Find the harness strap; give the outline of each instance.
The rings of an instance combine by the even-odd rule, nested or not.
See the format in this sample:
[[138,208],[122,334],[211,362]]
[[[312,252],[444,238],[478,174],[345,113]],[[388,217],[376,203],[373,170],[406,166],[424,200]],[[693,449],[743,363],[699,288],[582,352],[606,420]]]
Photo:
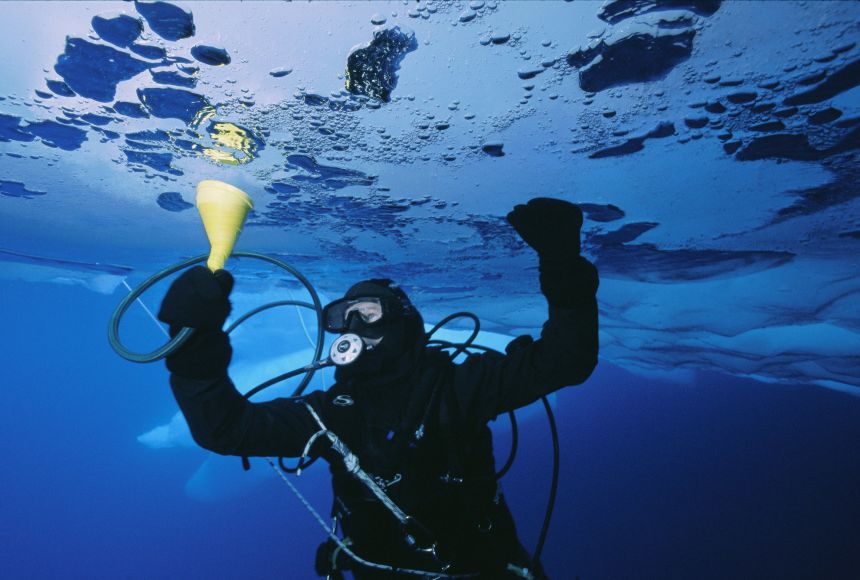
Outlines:
[[352,545],[352,540],[347,537],[342,539],[342,543],[338,543],[336,547],[332,552],[330,559],[331,565],[331,570],[338,570],[337,559],[341,552],[343,552],[346,547]]
[[352,551],[336,534],[329,530],[328,526],[319,514],[308,501],[271,459],[265,459],[281,479],[293,492],[303,505],[321,526],[329,538],[338,545],[344,553],[360,565],[373,569],[387,571],[405,575],[431,578],[435,580],[444,578],[459,579],[476,578],[479,573],[452,574],[441,572],[435,572],[397,567],[373,562],[363,559]]
[[337,435],[328,429],[311,405],[305,402],[305,406],[321,429],[311,437],[305,449],[309,450],[310,445],[320,437],[325,436],[330,442],[333,450],[337,452],[343,459],[346,470],[368,488],[373,494],[394,516],[403,526],[414,525],[415,521],[401,510],[385,493],[375,480],[362,469],[358,458]]

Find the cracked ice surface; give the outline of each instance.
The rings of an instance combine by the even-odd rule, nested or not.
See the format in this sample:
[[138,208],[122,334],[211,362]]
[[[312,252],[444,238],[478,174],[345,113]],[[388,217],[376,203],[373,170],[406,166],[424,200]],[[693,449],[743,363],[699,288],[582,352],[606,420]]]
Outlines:
[[[860,384],[860,321],[858,148],[860,144],[860,50],[856,45],[860,5],[844,2],[661,2],[629,0],[608,2],[356,3],[262,3],[247,11],[240,3],[54,2],[41,11],[19,2],[0,5],[0,46],[10,59],[0,86],[0,276],[72,283],[109,293],[132,270],[136,277],[207,248],[192,203],[196,181],[213,178],[232,182],[252,195],[256,206],[238,248],[274,253],[296,266],[331,297],[361,277],[388,276],[402,283],[430,322],[456,310],[475,310],[488,330],[508,334],[535,333],[546,309],[537,285],[536,260],[502,219],[512,206],[536,195],[558,196],[584,205],[583,249],[601,270],[602,358],[645,374],[685,375],[698,370],[716,370],[766,381],[807,382],[854,392]],[[237,301],[285,286],[277,274],[240,266]]]

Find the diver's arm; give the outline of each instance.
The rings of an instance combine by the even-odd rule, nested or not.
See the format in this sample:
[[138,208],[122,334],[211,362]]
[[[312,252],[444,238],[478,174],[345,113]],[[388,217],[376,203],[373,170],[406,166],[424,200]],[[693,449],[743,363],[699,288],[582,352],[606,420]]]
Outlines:
[[549,314],[538,341],[527,335],[517,338],[508,345],[505,356],[494,352],[470,356],[457,371],[456,395],[460,413],[464,420],[480,425],[502,413],[530,404],[543,396],[566,386],[583,383],[590,375],[597,364],[598,344],[598,316],[596,299],[597,273],[593,266],[580,256],[576,263],[569,266],[567,277],[580,287],[574,292],[568,291],[569,300],[549,299]]
[[[264,403],[250,403],[237,391],[227,372],[232,355],[230,340],[222,328],[231,308],[229,296],[233,286],[233,277],[222,269],[213,274],[206,268],[198,266],[189,269],[173,282],[161,305],[157,318],[170,325],[172,337],[182,326],[196,329],[189,340],[166,357],[166,365],[171,374],[171,387],[196,442],[204,448],[222,454],[253,456],[263,455],[298,456],[309,437],[316,431],[310,415],[300,399],[279,399]],[[312,400],[317,395],[310,394],[306,400]]]
[[189,378],[173,373],[170,378],[171,388],[196,443],[206,449],[223,455],[296,457],[300,455],[308,439],[318,429],[303,402],[311,402],[314,397],[313,393],[303,398],[281,398],[262,403],[253,403],[247,400],[239,393],[227,373],[215,378]]
[[582,211],[573,204],[560,199],[536,198],[523,205],[517,205],[506,218],[523,240],[538,253],[541,289],[549,305],[549,315],[537,342],[527,335],[510,342],[505,356],[493,353],[470,356],[458,371],[455,402],[463,419],[480,425],[499,414],[528,404],[547,394],[565,386],[584,382],[596,366],[598,349],[598,326],[596,293],[599,282],[596,268],[580,254],[580,231],[583,221]]

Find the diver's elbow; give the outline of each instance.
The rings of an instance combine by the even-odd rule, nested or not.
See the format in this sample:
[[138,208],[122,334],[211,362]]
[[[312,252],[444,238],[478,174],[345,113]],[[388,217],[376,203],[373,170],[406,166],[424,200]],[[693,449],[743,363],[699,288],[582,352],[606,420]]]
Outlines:
[[236,450],[236,445],[231,441],[226,438],[216,436],[212,433],[207,432],[191,431],[192,438],[197,445],[203,449],[224,456],[237,455]]
[[598,361],[597,352],[586,354],[574,358],[575,363],[566,370],[563,382],[564,386],[576,386],[585,383],[591,376],[597,365]]

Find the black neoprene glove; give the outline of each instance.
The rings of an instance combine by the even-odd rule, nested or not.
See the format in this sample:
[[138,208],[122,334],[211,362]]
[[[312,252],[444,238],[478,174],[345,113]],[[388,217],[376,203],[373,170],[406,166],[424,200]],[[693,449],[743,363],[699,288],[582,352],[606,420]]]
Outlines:
[[577,206],[564,200],[549,198],[534,198],[525,204],[517,205],[507,216],[508,221],[527,244],[538,252],[541,289],[551,306],[563,308],[571,308],[593,299],[598,285],[597,271],[591,263],[580,255],[580,232],[583,221],[582,212]]
[[196,266],[186,271],[173,282],[162,302],[158,315],[158,319],[169,324],[171,337],[175,336],[183,326],[194,328],[196,333],[178,350],[166,357],[166,366],[172,373],[189,378],[203,379],[218,377],[226,373],[232,354],[232,348],[228,337],[222,328],[231,308],[229,297],[234,281],[232,276],[224,269],[214,273],[202,266]]

